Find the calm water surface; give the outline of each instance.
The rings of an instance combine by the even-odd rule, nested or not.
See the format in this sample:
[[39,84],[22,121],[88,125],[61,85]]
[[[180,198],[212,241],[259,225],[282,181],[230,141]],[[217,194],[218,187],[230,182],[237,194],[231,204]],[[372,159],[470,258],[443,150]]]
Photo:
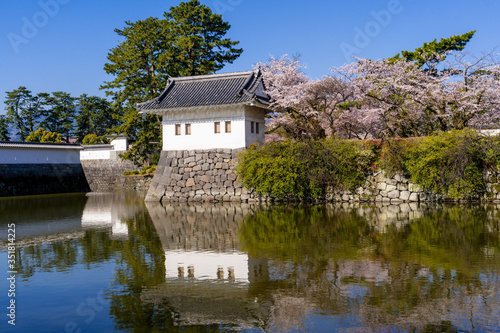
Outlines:
[[[248,204],[163,205],[143,202],[143,195],[135,192],[121,192],[112,194],[60,195],[0,199],[0,269],[3,277],[0,283],[0,332],[371,332],[500,332],[500,206],[492,205],[449,206],[408,204],[383,206],[337,205],[264,206]],[[16,326],[8,325],[9,290],[6,240],[8,223],[16,224],[16,281],[15,286]]]

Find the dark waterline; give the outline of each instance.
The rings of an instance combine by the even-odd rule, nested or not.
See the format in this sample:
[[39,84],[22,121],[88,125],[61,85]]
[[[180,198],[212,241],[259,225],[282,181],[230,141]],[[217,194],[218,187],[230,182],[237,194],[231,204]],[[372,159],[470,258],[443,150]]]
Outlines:
[[500,205],[420,205],[416,204],[388,205],[309,205],[263,206],[252,204],[163,205],[143,202],[144,193],[119,192],[107,194],[72,194],[0,199],[0,269],[7,278],[7,225],[16,223],[16,326],[8,325],[9,284],[5,277],[0,284],[2,316],[0,332],[263,332],[500,332]]

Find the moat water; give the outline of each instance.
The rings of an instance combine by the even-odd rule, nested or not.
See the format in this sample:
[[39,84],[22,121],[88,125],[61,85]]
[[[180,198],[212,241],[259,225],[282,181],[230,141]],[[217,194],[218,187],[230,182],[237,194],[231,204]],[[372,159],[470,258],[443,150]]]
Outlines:
[[[370,205],[328,204],[324,205],[178,204],[143,203],[144,193],[118,192],[105,194],[73,194],[0,199],[0,306],[0,332],[409,332],[500,332],[500,206],[491,204],[471,205],[407,204],[395,205]],[[9,251],[9,233],[12,240],[12,224],[15,224],[15,251]],[[13,321],[11,303],[15,304]]]

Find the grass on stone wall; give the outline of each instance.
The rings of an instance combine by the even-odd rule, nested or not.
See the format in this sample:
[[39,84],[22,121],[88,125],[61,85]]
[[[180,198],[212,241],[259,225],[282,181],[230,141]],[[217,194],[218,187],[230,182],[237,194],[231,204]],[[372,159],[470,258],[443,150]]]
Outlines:
[[375,154],[361,142],[334,140],[324,140],[322,141],[300,142],[289,141],[277,142],[270,142],[263,145],[255,144],[239,154],[236,171],[245,187],[254,189],[259,193],[271,196],[279,200],[304,200],[317,198],[324,194],[327,187],[350,189],[357,187],[364,182],[366,173],[374,161]]
[[499,170],[500,162],[500,137],[494,136],[489,138],[469,129],[446,132],[438,132],[431,136],[422,138],[398,139],[387,140],[382,143],[374,140],[370,141],[327,140],[307,142],[286,141],[252,145],[238,156],[237,174],[245,187],[281,200],[305,200],[317,198],[324,194],[327,188],[342,189],[353,189],[363,184],[368,173],[376,169],[380,169],[389,174],[402,173],[410,177],[411,181],[432,192],[442,194],[451,199],[468,199],[481,197],[487,185],[483,175],[485,170]]

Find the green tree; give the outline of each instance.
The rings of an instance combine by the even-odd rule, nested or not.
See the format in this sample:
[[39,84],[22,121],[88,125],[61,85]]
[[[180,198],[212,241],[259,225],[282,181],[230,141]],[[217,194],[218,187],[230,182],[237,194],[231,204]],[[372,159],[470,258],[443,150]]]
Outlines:
[[454,51],[460,51],[464,49],[466,45],[473,37],[476,31],[474,30],[461,35],[455,35],[447,38],[443,38],[438,42],[436,39],[423,45],[413,51],[402,51],[400,56],[400,53],[389,59],[394,60],[400,59],[401,57],[413,62],[417,65],[425,70],[429,71],[433,74],[436,74],[436,66],[446,58],[447,53]]
[[44,108],[46,104],[50,94],[44,93],[39,93],[38,95],[32,96],[27,100],[27,104],[25,108],[21,110],[22,118],[28,132],[34,132],[41,122],[41,118],[44,113]]
[[20,86],[20,87],[10,92],[6,92],[6,98],[5,102],[7,113],[8,121],[13,124],[16,131],[15,135],[19,135],[21,141],[25,141],[25,140],[29,133],[23,118],[23,110],[26,109],[30,99],[32,98],[31,92],[25,86]]
[[45,131],[44,129],[40,128],[34,132],[30,132],[32,133],[26,138],[26,142],[33,142],[52,143],[60,143],[61,141],[61,134]]
[[8,117],[4,115],[0,115],[0,141],[10,141],[9,126],[9,122]]
[[104,144],[108,144],[109,142],[109,140],[104,136],[98,136],[95,134],[87,134],[81,141],[82,145],[91,145]]
[[62,134],[66,142],[69,142],[69,138],[73,134],[76,111],[75,98],[71,97],[69,93],[58,91],[60,92],[53,92],[51,96],[47,98],[47,104],[48,108],[45,112],[45,119],[40,123],[43,127],[48,129],[48,131]]
[[146,160],[148,153],[161,145],[161,125],[159,117],[151,115],[142,115],[134,108],[135,104],[157,97],[164,88],[169,77],[208,74],[213,73],[220,69],[227,63],[231,63],[242,53],[242,49],[234,48],[239,42],[224,38],[231,25],[223,21],[221,15],[213,14],[209,7],[200,4],[199,0],[192,0],[170,8],[170,12],[164,12],[164,19],[149,18],[135,22],[127,21],[125,29],[116,29],[115,32],[125,40],[109,51],[104,70],[115,78],[111,81],[105,82],[100,89],[105,89],[108,96],[112,96],[114,101],[113,107],[117,110],[123,110],[122,124],[114,128],[113,132],[124,134],[135,143],[124,157],[133,161],[137,164],[141,164]]
[[80,143],[88,134],[95,134],[97,138],[108,134],[108,130],[120,124],[118,119],[120,115],[115,113],[111,106],[111,103],[104,98],[82,94],[77,101],[77,105],[79,112],[75,118],[76,122],[76,127],[74,133]]

